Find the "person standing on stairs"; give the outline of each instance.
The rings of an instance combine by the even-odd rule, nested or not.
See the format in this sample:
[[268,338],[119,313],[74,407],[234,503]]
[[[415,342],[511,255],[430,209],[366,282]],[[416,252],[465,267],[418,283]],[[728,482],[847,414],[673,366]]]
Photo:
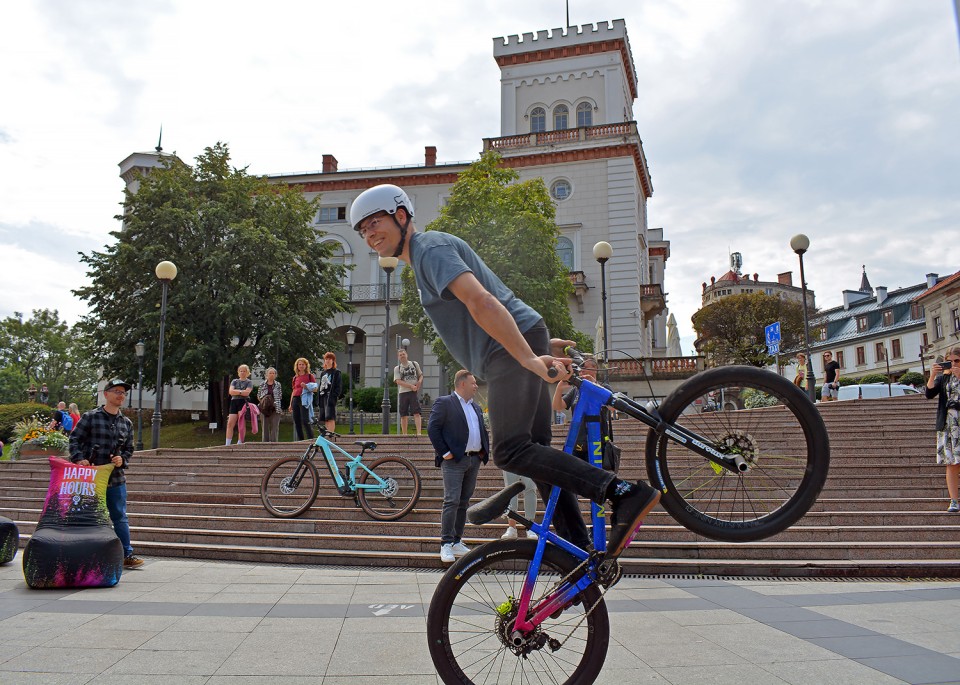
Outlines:
[[958,494],[960,479],[960,345],[947,350],[944,361],[932,364],[926,387],[926,398],[938,398],[938,409],[936,422],[937,438],[937,463],[946,467],[946,483],[950,499],[947,513],[960,513],[960,498]]

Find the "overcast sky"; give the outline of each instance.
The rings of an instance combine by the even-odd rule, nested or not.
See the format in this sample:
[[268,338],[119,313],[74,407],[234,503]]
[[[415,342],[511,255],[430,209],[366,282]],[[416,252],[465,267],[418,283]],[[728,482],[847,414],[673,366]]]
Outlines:
[[[492,38],[565,25],[562,0],[475,0],[471,2],[311,2],[63,0],[10,3],[0,29],[0,317],[46,306],[73,323],[86,308],[69,293],[87,278],[76,253],[102,249],[116,226],[123,185],[116,165],[131,152],[153,149],[163,124],[163,147],[189,161],[218,140],[229,143],[236,164],[261,174],[320,169],[322,153],[335,154],[342,169],[422,163],[424,145],[437,145],[439,162],[475,160],[485,137],[499,136],[499,70],[492,56]],[[692,348],[691,314],[698,308],[702,282],[727,271],[729,251],[742,252],[745,272],[772,281],[778,272],[798,269],[788,239],[800,231],[811,237],[806,273],[821,308],[841,304],[841,289],[858,287],[863,263],[873,284],[894,288],[920,283],[927,272],[950,273],[960,268],[957,246],[960,211],[960,52],[953,0],[631,0],[627,2],[570,0],[571,25],[625,18],[640,83],[635,113],[655,188],[649,204],[650,227],[663,226],[672,251],[667,267],[668,302],[678,321],[685,353]]]

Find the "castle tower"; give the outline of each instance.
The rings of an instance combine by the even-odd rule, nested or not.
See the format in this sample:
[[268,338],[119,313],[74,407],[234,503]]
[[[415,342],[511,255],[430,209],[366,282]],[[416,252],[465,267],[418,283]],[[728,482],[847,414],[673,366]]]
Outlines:
[[608,299],[608,345],[616,351],[610,358],[663,356],[666,351],[666,302],[663,290],[663,267],[669,252],[669,242],[663,240],[663,231],[647,232],[647,200],[653,193],[651,178],[633,114],[633,104],[638,95],[636,73],[624,20],[494,38],[493,54],[501,70],[501,137],[484,140],[484,149],[494,149],[525,179],[541,176],[557,205],[557,221],[561,234],[559,252],[570,270],[576,301],[570,304],[575,327],[583,331],[593,330],[600,310],[600,269],[591,252],[596,241],[610,242],[615,254],[606,266]]
[[[501,69],[501,136],[509,136],[536,130],[545,131],[586,126],[627,122],[633,120],[633,103],[637,96],[637,78],[624,20],[616,20],[611,23],[542,31],[494,39],[494,56]],[[532,118],[540,116],[539,110],[543,110],[543,128]],[[563,115],[566,107],[567,126],[557,126]]]

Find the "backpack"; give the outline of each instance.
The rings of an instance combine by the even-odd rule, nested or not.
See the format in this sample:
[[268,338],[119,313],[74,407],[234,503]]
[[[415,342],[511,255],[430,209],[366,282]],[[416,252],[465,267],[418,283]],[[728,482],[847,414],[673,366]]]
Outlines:
[[73,419],[68,412],[63,411],[59,411],[60,415],[60,418],[59,422],[62,428],[65,432],[69,432],[73,429],[74,423]]
[[276,413],[277,411],[273,392],[269,388],[263,398],[259,401],[258,406],[263,416],[270,416]]

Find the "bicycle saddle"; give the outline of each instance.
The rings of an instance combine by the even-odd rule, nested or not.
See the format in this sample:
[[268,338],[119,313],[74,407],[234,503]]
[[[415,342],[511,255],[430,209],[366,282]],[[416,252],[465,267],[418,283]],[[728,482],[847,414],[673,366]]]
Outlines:
[[510,500],[523,491],[526,487],[522,481],[518,481],[505,488],[498,493],[468,508],[467,513],[467,520],[474,525],[482,525],[502,515],[509,507]]
[[375,450],[377,445],[376,441],[355,441],[354,445],[355,444],[360,446],[364,450]]

